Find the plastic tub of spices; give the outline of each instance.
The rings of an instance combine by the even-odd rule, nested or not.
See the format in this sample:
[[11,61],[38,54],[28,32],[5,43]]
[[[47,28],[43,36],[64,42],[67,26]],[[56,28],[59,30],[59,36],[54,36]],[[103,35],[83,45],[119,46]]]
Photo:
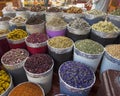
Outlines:
[[29,53],[24,49],[11,49],[11,50],[7,52],[2,56],[1,61],[1,62],[7,71],[12,75],[13,79],[14,85],[16,85],[22,82],[27,81],[27,78],[24,70],[23,67],[24,64],[29,55]]
[[105,20],[105,18],[106,14],[99,10],[94,9],[92,10],[91,10],[84,12],[84,16],[85,14],[84,18],[90,25],[94,25],[93,24],[98,22],[101,21]]
[[66,32],[66,36],[70,38],[74,41],[85,39],[87,39],[89,36],[90,31],[91,27],[90,26],[84,19],[80,18],[76,18],[76,19],[70,22],[69,23],[67,26],[68,31]]
[[21,29],[15,29],[12,31],[8,33],[10,34],[7,34],[7,38],[9,45],[11,49],[20,48],[26,48],[25,40],[25,36],[26,38],[28,36],[27,32]]
[[48,49],[48,53],[51,55],[55,62],[55,66],[54,70],[57,71],[58,71],[59,66],[64,62],[70,60],[72,60],[73,54],[73,42],[70,38],[62,36],[56,36],[58,37],[54,37],[50,39],[47,41]]
[[110,22],[108,21],[101,21],[97,23],[92,25],[92,29],[90,38],[93,40],[98,42],[104,46],[108,45],[109,44],[114,44],[117,39],[118,36],[120,32],[120,29]]
[[27,47],[27,48],[31,54],[42,53],[46,53],[47,51],[47,44],[48,36],[44,33],[34,33],[30,35],[25,39],[25,40]]
[[88,66],[79,62],[73,61],[66,61],[68,62],[64,62],[60,67],[58,72],[59,74],[60,89],[60,93],[62,94],[66,94],[70,96],[88,96],[90,90],[93,86],[95,82],[96,78],[94,73],[92,69]]
[[49,55],[45,54],[35,54],[31,56],[26,60],[26,61],[24,65],[24,68],[26,72],[27,77],[30,82],[32,82],[40,84],[43,88],[45,92],[46,95],[49,91],[50,91],[52,83],[53,70],[54,62],[53,60]]
[[1,69],[0,70],[0,96],[8,96],[9,92],[12,90],[13,86],[12,76],[5,71]]
[[61,9],[60,9],[56,7],[50,7],[47,11],[46,9],[45,17],[46,15],[45,19],[46,17],[46,22],[48,22],[54,18],[55,17],[60,17],[61,18],[63,14]]
[[95,72],[96,71],[99,64],[101,60],[102,56],[104,52],[104,47],[100,44],[92,40],[88,39],[83,39],[85,40],[79,40],[75,42],[74,49],[74,61],[78,61],[83,63],[91,67],[94,71]]
[[27,20],[26,25],[26,30],[29,34],[38,33],[44,33],[45,31],[45,21],[41,20],[40,15],[36,15],[34,16],[35,15],[32,16]]
[[13,18],[9,21],[10,28],[9,28],[11,31],[18,28],[19,29],[27,30],[26,29],[26,25],[25,27],[26,20],[27,19],[19,16],[17,16]]
[[12,89],[12,90],[9,94],[8,96],[45,96],[45,94],[43,88],[39,85],[35,83],[29,82],[25,82],[21,83]]
[[101,64],[100,73],[102,73],[110,69],[116,70],[120,71],[120,44],[110,44],[112,45],[107,45],[105,48],[105,53]]
[[16,9],[16,16],[18,16],[19,18],[19,16],[27,19],[28,17],[29,19],[29,12],[27,8],[23,7]]
[[57,17],[53,17],[51,20],[46,23],[46,31],[48,36],[51,37],[60,36],[64,36],[66,32],[66,28],[67,24],[62,18]]

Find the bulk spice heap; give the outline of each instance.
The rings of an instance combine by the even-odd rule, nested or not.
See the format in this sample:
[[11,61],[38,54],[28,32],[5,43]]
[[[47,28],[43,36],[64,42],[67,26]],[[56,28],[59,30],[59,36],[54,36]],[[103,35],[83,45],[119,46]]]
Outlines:
[[35,24],[40,24],[44,22],[45,21],[41,20],[40,15],[34,15],[36,16],[32,16],[27,20],[26,24],[32,25]]
[[97,23],[92,25],[92,29],[93,29],[99,32],[112,33],[118,33],[120,31],[118,27],[117,27],[113,24],[111,22],[105,21],[101,21]]
[[7,52],[3,55],[1,59],[3,64],[11,65],[15,65],[20,63],[24,61],[28,56],[28,52],[26,50],[22,49],[11,49],[11,50]]
[[0,70],[0,95],[4,93],[8,88],[10,85],[10,81],[11,83],[10,77],[4,70]]
[[76,29],[83,30],[87,29],[85,28],[90,28],[90,26],[85,20],[81,18],[79,18],[75,19],[75,20],[70,22],[69,25],[69,27]]
[[52,58],[48,55],[46,54],[37,54],[30,56],[26,61],[24,67],[25,65],[26,70],[32,73],[36,73],[37,74],[42,73],[49,70],[52,66],[53,64]]
[[70,61],[68,61],[64,63],[63,64],[60,68],[59,73],[60,71],[60,75],[64,82],[73,87],[78,88],[85,88],[91,86],[94,82],[94,74],[90,68],[89,67],[85,65],[80,63],[81,62]]
[[70,39],[66,37],[62,36],[59,36],[52,38],[48,40],[48,45],[55,48],[67,48],[72,46],[73,45],[73,41]]
[[52,18],[52,20],[48,21],[46,25],[48,26],[59,27],[66,26],[67,24],[63,19],[55,16],[55,17]]
[[92,40],[86,39],[84,40],[80,40],[75,42],[75,47],[79,50],[86,53],[91,54],[99,54],[103,52],[104,50],[103,46],[96,42]]
[[33,12],[36,12],[45,11],[46,8],[43,6],[37,5],[33,5],[30,10]]
[[61,12],[62,10],[56,7],[52,7],[48,9],[47,12]]
[[46,42],[48,40],[48,36],[44,33],[34,33],[30,35],[29,35],[26,40],[27,42],[32,43],[39,43]]
[[17,86],[9,93],[9,96],[44,96],[44,95],[41,88],[37,85],[33,83],[29,82],[25,83],[24,83]]
[[104,13],[103,12],[99,10],[93,9],[94,10],[86,11],[85,13],[93,15],[98,15],[96,16],[100,15],[103,15]]
[[120,16],[120,8],[119,8],[115,10],[110,13],[110,14]]
[[26,19],[22,17],[18,16],[19,17],[12,18],[10,21],[15,24],[18,24],[25,23]]
[[114,45],[109,45],[105,47],[106,51],[113,57],[117,59],[120,59],[120,44],[116,45],[118,44],[112,44]]
[[14,30],[10,32],[7,36],[8,39],[13,40],[20,40],[25,38],[25,36],[26,38],[28,34],[27,33],[27,32],[21,29],[14,29]]

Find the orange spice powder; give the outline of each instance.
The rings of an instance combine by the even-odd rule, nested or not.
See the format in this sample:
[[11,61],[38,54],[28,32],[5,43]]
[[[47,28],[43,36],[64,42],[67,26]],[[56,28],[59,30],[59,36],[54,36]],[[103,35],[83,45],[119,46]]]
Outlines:
[[29,82],[24,82],[26,83],[23,83],[17,86],[10,92],[8,96],[44,96],[44,94],[41,88],[37,85],[33,83]]

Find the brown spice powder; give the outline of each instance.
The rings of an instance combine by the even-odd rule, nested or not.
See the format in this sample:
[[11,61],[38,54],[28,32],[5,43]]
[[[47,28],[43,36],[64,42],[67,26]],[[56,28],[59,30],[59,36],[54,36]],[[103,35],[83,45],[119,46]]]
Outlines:
[[25,82],[27,83],[24,83],[15,87],[9,94],[8,96],[44,96],[44,95],[41,88],[35,84],[30,82]]

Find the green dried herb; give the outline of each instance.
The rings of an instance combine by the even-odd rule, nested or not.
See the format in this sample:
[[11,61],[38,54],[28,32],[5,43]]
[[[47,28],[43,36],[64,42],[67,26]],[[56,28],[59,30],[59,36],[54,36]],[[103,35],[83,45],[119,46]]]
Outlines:
[[120,16],[120,8],[117,9],[111,12],[112,15],[116,15]]
[[86,39],[84,40],[80,40],[75,42],[75,47],[79,50],[86,53],[91,54],[99,54],[104,51],[104,49],[102,45],[92,40]]

